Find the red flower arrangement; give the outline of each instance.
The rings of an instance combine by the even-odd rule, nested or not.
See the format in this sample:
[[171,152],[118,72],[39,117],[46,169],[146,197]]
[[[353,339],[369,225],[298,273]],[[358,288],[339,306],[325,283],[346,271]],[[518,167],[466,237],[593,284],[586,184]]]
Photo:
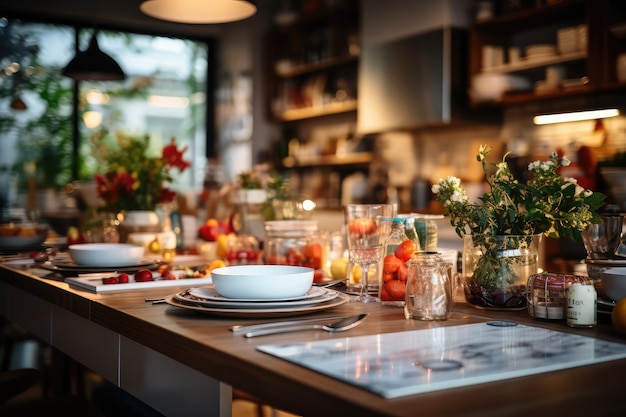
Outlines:
[[102,149],[101,157],[106,167],[105,173],[95,176],[99,196],[103,199],[107,208],[114,212],[133,210],[154,210],[157,204],[171,202],[176,197],[176,193],[165,185],[173,180],[171,170],[176,169],[181,173],[190,167],[190,163],[184,159],[183,155],[187,148],[178,149],[175,138],[162,149],[161,157],[153,157],[149,155],[150,137],[134,138],[118,134],[117,139],[119,147],[115,149]]

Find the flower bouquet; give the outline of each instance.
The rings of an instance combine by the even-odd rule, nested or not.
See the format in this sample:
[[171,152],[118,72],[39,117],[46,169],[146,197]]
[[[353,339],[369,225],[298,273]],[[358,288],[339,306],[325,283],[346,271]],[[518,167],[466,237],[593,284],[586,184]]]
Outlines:
[[479,199],[482,204],[471,203],[458,178],[449,176],[433,186],[432,191],[444,208],[444,215],[448,216],[458,235],[464,239],[463,272],[466,281],[464,287],[465,295],[468,302],[478,307],[491,308],[513,308],[522,309],[526,307],[525,288],[529,275],[537,273],[537,251],[538,239],[543,235],[556,238],[565,237],[579,240],[581,232],[590,224],[601,222],[601,218],[596,212],[603,204],[605,195],[580,187],[575,179],[562,177],[559,173],[559,167],[569,165],[570,161],[554,152],[547,161],[536,161],[529,164],[528,169],[531,175],[527,183],[520,183],[513,175],[506,161],[506,154],[500,163],[494,164],[495,172],[488,176],[489,168],[486,159],[491,151],[491,147],[480,146],[477,159],[482,165],[490,190]]
[[172,202],[176,196],[175,192],[166,185],[173,181],[172,170],[185,171],[191,164],[183,158],[186,147],[179,150],[174,137],[162,150],[161,155],[152,155],[149,150],[150,140],[148,136],[136,138],[118,134],[117,139],[118,147],[114,149],[107,147],[102,143],[98,148],[99,156],[105,167],[104,173],[95,176],[98,193],[105,203],[105,207],[110,211],[116,213],[121,211],[140,210],[154,210],[158,204]]

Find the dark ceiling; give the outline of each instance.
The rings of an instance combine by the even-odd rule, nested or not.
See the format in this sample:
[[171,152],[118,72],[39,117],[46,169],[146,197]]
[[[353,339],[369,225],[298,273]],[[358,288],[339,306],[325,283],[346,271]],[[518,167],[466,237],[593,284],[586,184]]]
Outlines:
[[[144,0],[0,0],[0,16],[17,17],[32,20],[43,20],[58,23],[80,24],[91,27],[96,26],[103,29],[132,30],[138,32],[163,35],[184,36],[195,38],[204,38],[213,36],[219,33],[220,27],[229,24],[200,25],[181,24],[163,21],[149,17],[140,12],[139,5]],[[259,8],[263,7],[261,2],[270,2],[267,0],[256,1]],[[255,19],[255,15],[249,19]]]

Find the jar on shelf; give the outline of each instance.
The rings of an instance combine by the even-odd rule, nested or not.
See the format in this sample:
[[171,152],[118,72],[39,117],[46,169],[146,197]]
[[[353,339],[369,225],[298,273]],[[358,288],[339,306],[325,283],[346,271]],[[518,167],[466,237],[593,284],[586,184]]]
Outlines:
[[529,314],[534,318],[548,320],[565,320],[567,316],[568,290],[571,285],[578,283],[588,283],[592,282],[589,277],[583,276],[563,274],[540,273],[531,275],[528,280],[527,289],[527,305]]
[[266,221],[264,225],[267,238],[264,250],[264,258],[265,264],[278,265],[304,266],[315,269],[314,282],[321,282],[324,277],[323,269],[325,262],[325,248],[324,235],[319,233],[317,222],[312,220],[278,220],[274,221]]

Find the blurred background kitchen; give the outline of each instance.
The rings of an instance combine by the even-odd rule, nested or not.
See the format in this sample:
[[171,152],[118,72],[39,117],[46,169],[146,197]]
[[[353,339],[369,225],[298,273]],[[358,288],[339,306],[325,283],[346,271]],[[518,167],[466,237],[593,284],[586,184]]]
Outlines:
[[[237,182],[240,174],[260,166],[287,180],[290,195],[315,202],[312,215],[321,230],[339,230],[343,221],[341,205],[351,202],[390,202],[398,204],[399,212],[441,213],[430,191],[431,185],[449,174],[461,178],[474,199],[483,193],[482,167],[474,159],[480,144],[492,145],[502,156],[506,151],[521,180],[528,163],[558,150],[574,162],[563,175],[576,177],[581,185],[607,193],[618,211],[626,210],[626,197],[621,189],[609,187],[601,167],[625,167],[626,142],[625,93],[626,89],[626,3],[618,0],[401,0],[257,0],[257,13],[245,20],[220,24],[180,24],[153,19],[139,12],[139,1],[95,0],[90,2],[23,0],[19,2],[0,0],[0,178],[3,221],[36,217],[50,223],[60,236],[100,204],[92,180],[98,169],[96,139],[113,140],[117,135],[148,136],[158,150],[173,137],[185,147],[193,168],[176,177],[178,208],[189,226],[185,229],[192,242],[200,225],[210,217],[230,217],[233,207],[224,203],[223,186]],[[84,50],[95,35],[101,50],[114,58],[126,75],[122,81],[74,81],[61,73],[78,48]],[[545,257],[555,272],[572,271],[585,255],[583,244],[547,241]],[[590,115],[588,120],[541,124],[534,116],[609,109],[613,113]],[[439,246],[460,248],[461,242],[445,219],[439,221]]]

